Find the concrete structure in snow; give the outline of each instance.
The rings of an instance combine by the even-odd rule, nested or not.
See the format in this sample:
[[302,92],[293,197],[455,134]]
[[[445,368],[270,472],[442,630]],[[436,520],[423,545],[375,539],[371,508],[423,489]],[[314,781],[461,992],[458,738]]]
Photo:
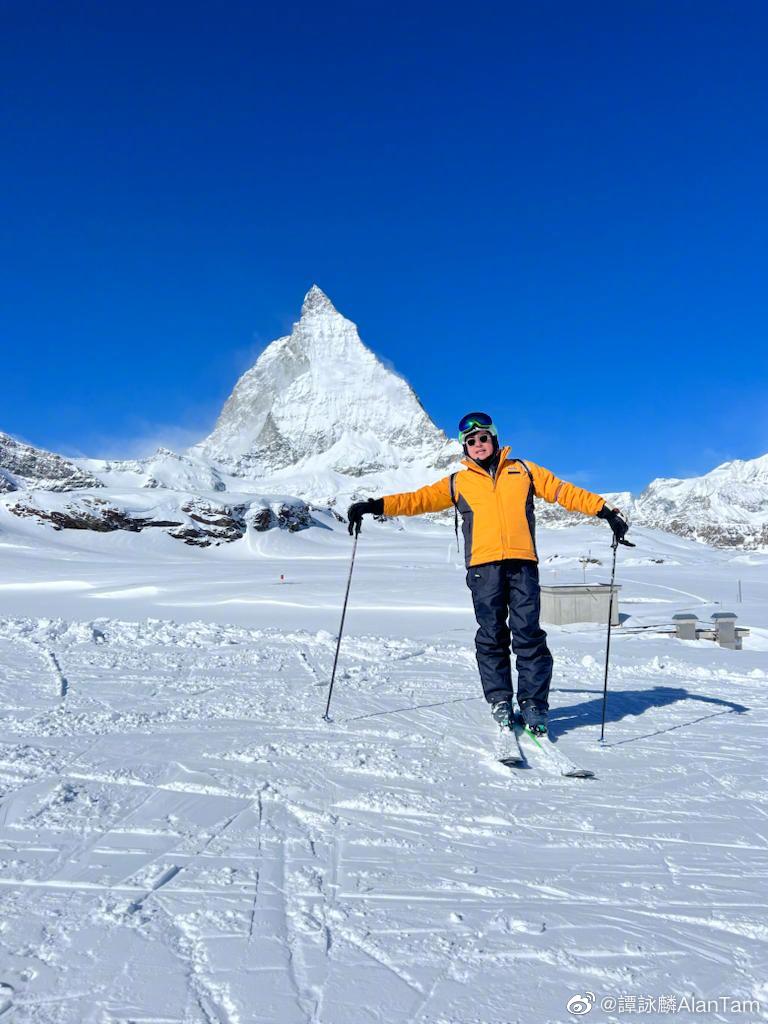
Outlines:
[[715,625],[716,639],[720,646],[736,650],[742,649],[741,635],[737,630],[735,625],[737,617],[735,613],[725,612],[719,612],[711,615]]
[[717,612],[712,615],[713,627],[697,625],[698,621],[697,616],[693,612],[677,613],[672,618],[675,628],[675,634],[678,639],[695,640],[703,639],[716,640],[721,647],[736,650],[742,650],[742,638],[749,635],[749,629],[736,626],[737,617],[735,613],[727,612]]
[[675,625],[677,639],[697,640],[697,631],[696,624],[698,620],[696,615],[690,611],[673,615],[672,620]]
[[[554,625],[563,625],[582,622],[608,623],[611,588],[609,584],[563,584],[563,585],[541,585],[541,621]],[[619,625],[619,595],[620,585],[613,585],[612,625]]]

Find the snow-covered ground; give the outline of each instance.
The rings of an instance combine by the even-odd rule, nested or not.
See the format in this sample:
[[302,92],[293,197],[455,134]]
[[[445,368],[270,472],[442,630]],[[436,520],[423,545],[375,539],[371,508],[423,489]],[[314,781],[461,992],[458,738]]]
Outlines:
[[[618,551],[623,626],[614,632],[605,747],[598,746],[606,630],[598,624],[548,628],[555,661],[552,734],[560,749],[597,774],[594,780],[566,780],[530,751],[530,768],[513,771],[494,762],[494,731],[476,676],[470,599],[451,529],[433,524],[365,524],[359,545],[330,725],[322,720],[351,548],[351,538],[334,522],[292,535],[274,529],[219,548],[190,549],[162,534],[59,532],[5,514],[0,526],[0,1021],[69,1024],[110,1022],[324,1024],[541,1024],[580,1019],[565,1008],[571,996],[596,997],[584,1020],[768,1021],[766,882],[768,878],[768,797],[764,784],[768,697],[768,554],[714,550],[651,529],[633,530],[638,548]],[[581,580],[580,555],[592,554],[587,579],[606,582],[610,568],[609,532],[602,523],[539,532],[542,582]],[[704,621],[716,610],[734,610],[752,631],[740,653],[642,631],[690,608]],[[672,999],[760,999],[758,1010],[672,1011]]]

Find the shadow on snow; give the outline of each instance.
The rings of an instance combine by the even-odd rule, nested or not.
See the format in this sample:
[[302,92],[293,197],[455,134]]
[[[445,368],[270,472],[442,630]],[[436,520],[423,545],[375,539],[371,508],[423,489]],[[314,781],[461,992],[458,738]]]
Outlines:
[[[719,709],[684,722],[671,725],[612,743],[606,742],[605,746],[615,746],[688,727],[713,717],[732,713],[741,714],[750,710],[746,706],[732,701],[690,693],[684,687],[656,686],[651,689],[608,691],[606,714],[606,723],[619,721],[627,717],[638,717],[652,709],[666,706],[682,701],[695,701],[709,705],[713,705]],[[558,737],[576,729],[592,726],[599,728],[602,717],[603,696],[601,690],[594,699],[569,706],[554,707],[550,711],[550,736],[555,743]],[[552,693],[595,693],[595,690],[553,689]]]

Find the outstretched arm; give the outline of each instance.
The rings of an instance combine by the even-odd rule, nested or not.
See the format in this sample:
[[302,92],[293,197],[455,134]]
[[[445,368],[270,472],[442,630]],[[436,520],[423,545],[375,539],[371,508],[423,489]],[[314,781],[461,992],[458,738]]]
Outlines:
[[616,542],[629,546],[635,546],[624,539],[628,529],[628,523],[621,514],[619,509],[610,507],[602,497],[587,490],[561,480],[545,468],[529,462],[536,495],[552,503],[557,503],[570,511],[577,511],[590,515],[595,515],[608,522],[613,532]]
[[434,483],[413,491],[388,495],[383,497],[384,514],[388,516],[412,516],[426,513],[443,511],[451,506],[450,483],[450,477],[446,477]]
[[363,515],[367,514],[392,516],[407,515],[418,515],[427,512],[441,511],[451,506],[450,485],[450,477],[441,480],[411,492],[404,492],[356,503],[350,506],[348,513],[349,533],[352,534],[354,529],[359,535]]
[[605,505],[605,499],[594,493],[558,478],[549,470],[536,464],[526,460],[533,477],[535,495],[551,503],[557,503],[569,511],[576,511],[589,515],[597,515]]

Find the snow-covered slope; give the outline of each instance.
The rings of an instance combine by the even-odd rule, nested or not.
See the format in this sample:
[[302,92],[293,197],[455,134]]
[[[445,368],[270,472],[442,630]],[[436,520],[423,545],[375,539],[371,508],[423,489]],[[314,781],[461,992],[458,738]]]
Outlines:
[[185,453],[179,454],[161,446],[149,458],[125,460],[80,459],[77,464],[106,486],[177,490],[200,492],[226,490],[227,486],[218,470],[203,456],[196,456]]
[[[749,460],[736,460],[724,463],[702,476],[687,479],[659,478],[653,480],[638,496],[627,492],[613,493],[603,492],[606,499],[623,510],[633,524],[652,527],[719,547],[730,548],[756,549],[768,546],[768,454]],[[576,525],[581,516],[538,501],[536,515],[542,524],[555,527]]]
[[[618,551],[621,611],[631,616],[613,633],[605,744],[600,744],[605,630],[598,623],[547,628],[556,666],[551,698],[555,748],[596,773],[590,781],[564,779],[529,745],[529,768],[512,772],[494,761],[494,729],[477,676],[472,607],[462,566],[447,557],[448,535],[415,520],[366,525],[359,546],[331,710],[332,724],[323,720],[352,542],[343,528],[263,532],[222,548],[183,548],[155,530],[136,535],[45,531],[38,540],[28,519],[0,525],[0,1024],[150,1024],[566,1024],[568,1000],[592,991],[597,1003],[584,1020],[623,1022],[619,1000],[722,996],[762,1000],[762,1009],[732,1012],[627,1012],[626,1021],[753,1024],[767,1020],[765,880],[765,725],[768,708],[768,556],[719,551],[641,527],[637,552]],[[575,529],[540,532],[544,582],[581,578],[578,556],[591,548],[604,562],[583,567],[591,581],[606,581],[610,572],[610,530],[600,521],[584,520]],[[753,628],[742,652],[656,634],[650,626],[690,609],[704,621],[735,599],[737,578],[744,580],[740,622]]]
[[445,468],[460,456],[460,447],[433,424],[410,385],[389,369],[361,342],[356,325],[342,316],[316,285],[305,296],[300,318],[290,335],[271,342],[252,368],[241,377],[221,413],[213,432],[193,449],[237,474],[257,477],[290,467],[300,470],[330,470],[353,478],[416,463],[426,471]]
[[655,479],[632,504],[636,522],[723,547],[755,548],[768,545],[768,454],[752,460],[736,460],[724,463],[705,475],[687,479]]

